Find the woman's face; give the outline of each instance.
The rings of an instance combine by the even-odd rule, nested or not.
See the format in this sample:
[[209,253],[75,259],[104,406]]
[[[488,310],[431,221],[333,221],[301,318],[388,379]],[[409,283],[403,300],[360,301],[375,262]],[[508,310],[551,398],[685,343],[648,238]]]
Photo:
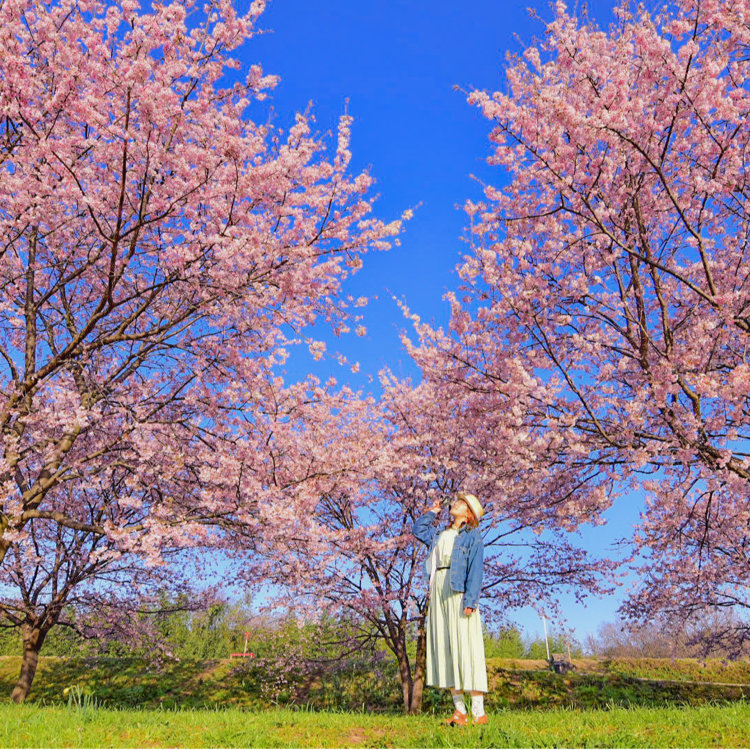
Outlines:
[[456,499],[451,506],[449,512],[456,520],[467,520],[471,511],[470,510],[468,505],[464,499]]

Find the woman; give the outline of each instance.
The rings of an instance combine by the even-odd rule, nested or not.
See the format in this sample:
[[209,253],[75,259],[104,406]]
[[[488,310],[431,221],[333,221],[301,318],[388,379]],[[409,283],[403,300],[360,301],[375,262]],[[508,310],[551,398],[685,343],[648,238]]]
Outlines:
[[473,724],[487,724],[487,717],[484,710],[484,695],[487,691],[487,679],[481,621],[478,604],[482,581],[483,541],[477,526],[484,512],[479,500],[474,495],[460,492],[450,508],[451,524],[439,534],[433,524],[441,508],[438,501],[423,515],[414,522],[413,535],[429,547],[426,569],[430,577],[430,596],[427,619],[427,685],[451,689],[455,710],[447,722],[450,726],[467,725],[468,715],[463,693],[468,690],[471,694]]

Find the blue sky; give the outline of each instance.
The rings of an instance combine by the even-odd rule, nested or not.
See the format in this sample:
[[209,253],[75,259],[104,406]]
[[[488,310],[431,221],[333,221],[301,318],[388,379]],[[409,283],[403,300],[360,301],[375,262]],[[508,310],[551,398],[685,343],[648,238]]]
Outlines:
[[[282,77],[271,97],[278,127],[289,127],[296,111],[304,111],[310,103],[320,132],[336,131],[338,117],[347,109],[354,119],[352,131],[353,170],[369,169],[376,180],[376,216],[391,221],[409,207],[416,210],[401,239],[402,246],[366,257],[364,268],[348,283],[348,293],[376,297],[364,311],[368,335],[361,339],[350,336],[338,342],[339,350],[362,365],[358,377],[334,365],[336,378],[366,388],[376,388],[366,380],[387,366],[398,375],[418,375],[401,347],[398,332],[408,327],[391,295],[404,300],[422,319],[445,325],[449,309],[442,296],[458,284],[454,269],[467,247],[461,240],[466,220],[461,207],[466,200],[481,198],[481,187],[472,176],[501,185],[503,172],[488,166],[490,123],[466,102],[466,94],[454,89],[496,89],[504,87],[503,65],[507,51],[516,52],[544,33],[543,20],[554,17],[548,2],[484,0],[461,3],[433,0],[272,0],[258,25],[266,31],[243,48],[243,63],[261,62],[266,72]],[[613,620],[621,595],[592,602],[587,609],[567,599],[564,603],[569,622],[581,639],[603,622]],[[626,536],[641,504],[637,497],[614,508],[607,528],[584,532],[587,546],[601,551],[616,537]],[[611,22],[614,3],[604,0],[589,0],[588,13],[604,28]],[[518,613],[518,622],[528,634],[542,633],[540,620],[531,610]],[[527,8],[535,8],[538,19]]]
[[[405,209],[418,207],[403,236],[401,247],[368,256],[363,270],[349,284],[350,293],[379,296],[366,310],[367,338],[341,343],[346,354],[361,362],[363,373],[373,374],[386,365],[402,375],[412,371],[398,341],[398,331],[406,326],[391,294],[404,299],[423,319],[446,323],[448,309],[442,295],[458,283],[453,269],[467,248],[461,240],[465,224],[464,201],[481,198],[481,187],[472,176],[498,184],[504,179],[501,171],[487,166],[489,124],[455,87],[496,89],[503,86],[503,65],[507,51],[516,52],[544,32],[544,24],[527,9],[536,1],[536,13],[544,20],[554,16],[546,1],[478,0],[463,4],[438,0],[271,0],[258,25],[268,32],[258,36],[243,50],[247,63],[260,62],[266,71],[282,78],[271,98],[278,126],[286,127],[293,122],[293,112],[305,110],[310,102],[320,131],[334,131],[345,106],[354,118],[352,133],[353,170],[368,169],[376,180],[375,214],[384,219],[397,219]],[[612,19],[612,2],[596,0],[588,4],[590,14],[606,27]]]

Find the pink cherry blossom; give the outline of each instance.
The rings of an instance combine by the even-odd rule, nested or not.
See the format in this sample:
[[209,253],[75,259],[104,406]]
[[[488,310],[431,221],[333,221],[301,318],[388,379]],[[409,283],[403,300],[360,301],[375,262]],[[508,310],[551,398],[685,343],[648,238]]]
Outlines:
[[[618,22],[607,32],[573,16],[561,2],[541,42],[507,63],[507,86],[499,92],[473,91],[468,98],[491,122],[492,162],[507,173],[501,187],[487,186],[485,202],[466,205],[471,221],[471,253],[459,268],[464,288],[449,297],[452,315],[448,332],[417,323],[411,352],[454,412],[473,415],[471,438],[489,468],[501,458],[518,479],[520,494],[509,485],[507,503],[520,511],[526,486],[523,464],[535,477],[526,503],[538,505],[544,521],[572,529],[585,522],[601,522],[603,511],[649,481],[647,506],[632,542],[643,561],[637,571],[643,583],[627,603],[628,614],[646,620],[659,610],[684,619],[719,606],[747,611],[750,452],[750,380],[747,376],[750,323],[749,235],[747,154],[750,138],[748,1],[704,3],[684,0],[656,15],[622,6]],[[746,622],[732,634],[741,640],[750,634]]]
[[96,535],[104,546],[155,568],[172,549],[215,546],[244,551],[270,505],[280,496],[269,439],[277,409],[303,409],[308,389],[286,389],[275,370],[309,325],[322,322],[341,329],[349,315],[341,286],[369,249],[386,249],[400,222],[385,224],[371,217],[370,175],[348,173],[351,117],[343,117],[332,153],[312,131],[309,117],[299,115],[287,134],[251,118],[275,80],[253,64],[243,79],[231,54],[251,36],[263,2],[254,2],[246,15],[238,14],[229,0],[215,0],[202,11],[192,0],[182,3],[95,2],[18,0],[0,5],[0,223],[4,240],[0,254],[0,477],[5,491],[0,519],[0,576],[13,576],[6,558],[12,548],[17,561],[33,548],[33,535],[51,526]]

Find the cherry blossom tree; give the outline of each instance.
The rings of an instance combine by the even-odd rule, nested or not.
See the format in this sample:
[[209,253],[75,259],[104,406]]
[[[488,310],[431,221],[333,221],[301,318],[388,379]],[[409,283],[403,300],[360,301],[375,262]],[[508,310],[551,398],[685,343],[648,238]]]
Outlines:
[[[40,652],[50,631],[59,625],[71,628],[82,638],[100,640],[115,637],[123,643],[148,643],[152,654],[160,653],[163,645],[153,627],[155,615],[167,611],[206,609],[212,589],[198,586],[204,577],[195,573],[200,569],[180,545],[162,548],[163,565],[148,565],[141,554],[121,552],[117,540],[90,528],[72,528],[45,518],[34,518],[25,527],[26,535],[8,549],[0,585],[0,626],[20,631],[23,647],[21,674],[10,696],[19,703],[27,698],[35,676]],[[76,499],[76,505],[87,508],[92,526],[119,512],[133,514],[133,509],[117,508],[118,488],[116,484],[95,498],[90,491]],[[75,492],[74,484],[62,485],[66,491]]]
[[[505,91],[470,93],[469,100],[492,122],[490,163],[504,170],[508,182],[484,186],[485,200],[466,205],[471,224],[471,250],[459,268],[463,289],[450,297],[451,321],[447,332],[417,323],[420,340],[412,352],[433,381],[442,384],[485,425],[507,424],[506,413],[517,414],[516,436],[491,428],[477,438],[488,452],[507,439],[540,454],[528,467],[549,477],[536,499],[576,523],[585,518],[597,519],[616,498],[629,503],[628,490],[646,490],[648,502],[632,540],[640,557],[641,588],[633,594],[625,611],[644,621],[660,611],[684,619],[717,607],[748,609],[750,527],[750,399],[750,306],[748,184],[750,47],[750,3],[679,0],[655,14],[622,6],[608,32],[569,13],[560,1],[541,41],[508,60]],[[747,619],[734,630],[735,637],[748,637]]]
[[[312,132],[309,118],[299,115],[287,134],[265,123],[262,101],[276,80],[254,64],[244,71],[232,54],[251,36],[264,2],[253,2],[246,16],[238,15],[229,0],[212,0],[200,11],[194,2],[152,3],[147,12],[133,0],[102,2],[16,0],[0,4],[0,237],[0,425],[2,504],[0,511],[0,575],[14,576],[6,557],[16,544],[25,555],[42,527],[50,539],[78,532],[106,540],[108,549],[139,556],[148,566],[162,563],[165,550],[216,545],[245,552],[262,521],[276,518],[261,499],[273,482],[273,456],[266,450],[273,400],[285,391],[277,372],[296,344],[307,343],[318,357],[324,348],[305,333],[313,323],[326,323],[338,334],[348,330],[349,309],[340,286],[369,249],[385,249],[400,227],[370,218],[369,175],[348,175],[350,117],[341,117],[334,153]],[[103,500],[116,484],[117,499]]]
[[276,458],[278,495],[295,509],[275,538],[264,532],[262,558],[252,573],[282,590],[281,601],[308,615],[337,615],[359,627],[359,635],[345,646],[351,649],[380,639],[398,662],[404,709],[411,713],[421,710],[425,680],[427,584],[422,572],[427,550],[411,534],[413,521],[427,509],[435,496],[449,496],[467,486],[478,493],[489,513],[481,524],[486,544],[484,589],[480,606],[485,620],[511,621],[511,609],[531,604],[548,613],[554,612],[560,592],[573,590],[580,598],[607,590],[612,564],[587,554],[570,535],[571,523],[560,520],[558,511],[537,500],[536,482],[546,482],[545,475],[526,472],[515,441],[505,444],[498,440],[496,453],[488,460],[474,417],[455,408],[447,392],[428,382],[416,386],[383,374],[383,396],[378,400],[329,385],[310,389],[303,409],[299,397],[279,404],[280,429],[274,430],[271,449]]

